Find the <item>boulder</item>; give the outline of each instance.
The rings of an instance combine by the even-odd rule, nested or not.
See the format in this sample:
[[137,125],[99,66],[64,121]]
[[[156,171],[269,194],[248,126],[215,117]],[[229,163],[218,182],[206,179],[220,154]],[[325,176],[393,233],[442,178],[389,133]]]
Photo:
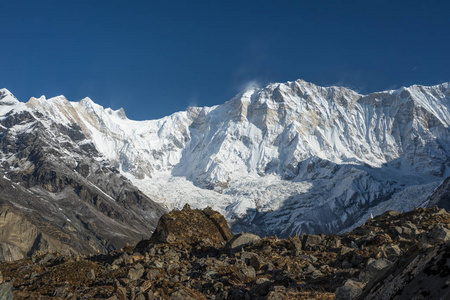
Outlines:
[[229,228],[225,218],[220,214],[210,208],[207,208],[203,210],[196,209],[192,209],[186,204],[182,211],[176,210],[162,216],[159,221],[157,227],[150,240],[154,242],[170,243],[178,241],[183,241],[189,244],[195,244],[207,240],[213,244],[216,244],[228,241],[233,237],[233,234]]
[[398,226],[396,226],[392,228],[392,233],[394,237],[401,235],[403,232],[403,228]]
[[303,245],[303,249],[306,250],[312,251],[317,250],[318,246],[322,243],[323,239],[323,237],[316,235],[304,234],[302,243]]
[[438,242],[446,242],[450,240],[450,230],[442,226],[436,226],[429,234],[430,237],[434,240]]
[[377,257],[382,258],[394,258],[400,256],[402,253],[402,251],[399,245],[393,244],[389,244],[381,246],[377,254]]
[[338,237],[334,236],[331,236],[326,239],[326,246],[329,248],[340,248],[342,246],[341,241]]
[[253,244],[255,244],[261,240],[261,238],[257,235],[250,233],[241,233],[236,235],[235,234],[234,238],[229,241],[226,245],[226,249],[234,251],[240,250],[246,246]]
[[298,236],[294,236],[289,238],[289,246],[290,250],[293,250],[297,255],[301,252],[302,248],[302,244],[301,240]]
[[355,251],[352,248],[344,246],[342,246],[339,251],[339,254],[343,256],[344,255],[352,251]]
[[256,271],[260,270],[263,265],[264,265],[264,261],[257,255],[256,254],[252,256],[249,261],[249,265],[253,267]]
[[56,258],[55,257],[52,253],[48,253],[46,254],[39,260],[38,264],[42,266],[46,264],[50,261]]
[[129,269],[128,272],[127,278],[133,281],[136,280],[140,279],[144,273],[144,267],[139,263],[137,263],[134,267]]
[[361,271],[359,275],[359,280],[362,282],[368,282],[374,278],[381,272],[382,272],[394,264],[392,262],[388,260],[383,258],[384,259],[371,260],[366,267],[366,268]]
[[348,279],[343,286],[340,287],[336,289],[336,300],[347,300],[354,299],[361,293],[364,286],[364,284],[360,282],[350,279]]
[[245,276],[252,277],[252,278],[256,276],[256,274],[255,270],[252,266],[248,266],[246,267],[242,267],[241,271]]
[[235,236],[229,228],[226,220],[221,214],[209,207],[208,207],[203,210],[203,212],[216,226],[219,230],[223,237],[226,241],[230,240]]
[[0,284],[0,299],[5,300],[10,300],[14,299],[13,288],[13,282],[8,282]]
[[311,255],[303,255],[300,257],[304,260],[306,260],[312,262],[316,262],[317,260],[317,258],[315,256]]
[[385,233],[381,233],[383,234],[378,234],[373,237],[370,241],[369,245],[379,245],[388,244],[393,242],[391,237],[387,234]]
[[92,269],[90,270],[86,273],[86,278],[89,280],[95,280],[96,276],[95,271]]
[[383,218],[390,217],[396,217],[402,213],[391,210],[386,211],[385,213],[383,213],[381,217]]

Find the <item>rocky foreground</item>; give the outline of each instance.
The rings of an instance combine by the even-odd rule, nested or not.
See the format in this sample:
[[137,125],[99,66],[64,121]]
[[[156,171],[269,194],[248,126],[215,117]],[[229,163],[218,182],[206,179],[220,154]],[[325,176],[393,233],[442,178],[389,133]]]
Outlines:
[[118,251],[84,257],[64,256],[57,253],[45,253],[21,260],[1,264],[0,299],[60,299],[231,299],[446,299],[450,298],[450,234],[450,214],[443,209],[419,209],[403,214],[391,211],[368,221],[362,226],[340,236],[324,235],[304,235],[281,239],[274,237],[261,238],[255,235],[244,233],[233,235],[223,217],[211,209],[193,210],[186,206],[183,210],[170,212],[162,217],[155,232],[149,240],[143,240],[135,246],[128,246]]

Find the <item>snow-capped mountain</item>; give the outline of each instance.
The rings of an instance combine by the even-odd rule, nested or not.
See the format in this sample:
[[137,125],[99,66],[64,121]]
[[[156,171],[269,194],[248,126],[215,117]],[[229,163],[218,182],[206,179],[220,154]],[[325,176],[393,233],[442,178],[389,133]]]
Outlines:
[[[260,234],[287,235],[304,232],[337,232],[346,230],[387,209],[408,210],[420,204],[449,173],[450,135],[450,83],[428,87],[416,85],[410,87],[364,95],[343,87],[320,87],[302,80],[272,84],[266,87],[248,89],[222,105],[211,107],[192,107],[159,120],[141,121],[129,120],[122,109],[115,111],[98,105],[88,98],[75,102],[70,102],[62,96],[49,99],[32,97],[27,103],[13,104],[14,109],[1,108],[0,117],[28,110],[65,128],[77,128],[87,138],[83,143],[92,144],[102,157],[115,167],[149,197],[169,208],[180,208],[187,202],[193,207],[210,206],[224,214],[236,230],[251,230]],[[13,96],[4,91],[4,102],[11,101]]]
[[166,211],[141,192],[109,164],[75,123],[66,126],[30,107],[18,101],[7,90],[0,90],[0,261],[19,259],[39,251],[56,251],[75,254],[87,254],[106,251],[123,247],[127,243],[134,243],[150,236],[159,218]]

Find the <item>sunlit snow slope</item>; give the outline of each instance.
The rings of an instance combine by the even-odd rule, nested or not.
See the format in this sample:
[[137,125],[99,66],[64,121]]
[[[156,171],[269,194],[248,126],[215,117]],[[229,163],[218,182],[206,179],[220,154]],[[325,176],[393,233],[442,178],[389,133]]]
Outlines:
[[63,97],[31,99],[25,106],[52,118],[58,123],[69,125],[75,122],[106,158],[145,193],[169,208],[180,208],[187,202],[194,207],[211,206],[225,214],[236,230],[251,230],[260,234],[286,235],[303,232],[339,232],[353,227],[366,219],[371,213],[376,214],[390,208],[408,210],[420,204],[448,173],[450,146],[450,83],[428,87],[416,85],[410,87],[364,95],[343,87],[320,87],[302,80],[291,82],[271,84],[263,88],[248,89],[222,105],[202,108],[194,107],[159,120],[143,121],[130,121],[122,110],[115,111],[99,106],[87,98],[79,102],[70,102]]

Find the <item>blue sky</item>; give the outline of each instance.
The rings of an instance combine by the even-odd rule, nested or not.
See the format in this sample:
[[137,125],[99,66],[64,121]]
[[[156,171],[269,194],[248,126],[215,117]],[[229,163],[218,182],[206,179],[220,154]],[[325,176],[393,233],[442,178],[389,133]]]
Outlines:
[[320,85],[343,85],[365,93],[415,84],[434,85],[450,80],[450,4],[446,1],[216,1],[114,1],[23,1],[0,1],[1,22],[0,29],[0,87],[6,87],[21,100],[26,101],[32,96],[45,95],[49,97],[62,94],[74,102],[88,96],[101,105],[115,109],[123,107],[129,118],[138,120],[159,118],[192,105],[209,106],[223,103],[252,82],[262,85],[301,78]]

